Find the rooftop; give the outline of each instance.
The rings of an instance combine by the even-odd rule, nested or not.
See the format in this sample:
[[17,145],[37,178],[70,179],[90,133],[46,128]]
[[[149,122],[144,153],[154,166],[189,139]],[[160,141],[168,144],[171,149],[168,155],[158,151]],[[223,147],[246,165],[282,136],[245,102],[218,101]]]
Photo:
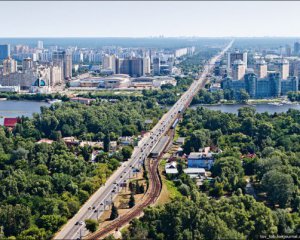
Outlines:
[[205,169],[203,168],[188,168],[184,169],[184,172],[187,174],[201,174],[205,173]]
[[18,122],[18,118],[4,118],[4,126],[7,127],[15,127]]

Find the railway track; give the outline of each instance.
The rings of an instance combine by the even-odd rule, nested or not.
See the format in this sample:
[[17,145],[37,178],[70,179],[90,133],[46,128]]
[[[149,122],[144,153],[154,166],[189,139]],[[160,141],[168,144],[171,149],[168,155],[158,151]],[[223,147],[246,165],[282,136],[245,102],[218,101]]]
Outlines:
[[154,203],[159,196],[161,191],[162,185],[159,175],[158,169],[159,159],[161,158],[159,158],[155,160],[151,160],[147,161],[148,166],[149,180],[149,187],[141,202],[133,207],[131,211],[123,215],[116,219],[104,228],[99,230],[95,233],[85,238],[90,240],[95,239],[99,239],[103,238],[107,235],[114,230],[119,228],[130,222],[132,219],[141,215],[145,207],[146,207]]

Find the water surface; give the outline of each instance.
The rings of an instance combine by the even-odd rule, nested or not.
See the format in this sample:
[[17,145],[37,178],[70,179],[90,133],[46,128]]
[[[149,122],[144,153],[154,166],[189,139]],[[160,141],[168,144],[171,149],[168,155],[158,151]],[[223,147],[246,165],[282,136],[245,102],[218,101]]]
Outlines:
[[267,112],[271,114],[278,113],[287,112],[290,108],[300,110],[300,106],[298,103],[275,105],[265,103],[262,103],[258,104],[228,104],[208,105],[194,105],[190,107],[194,109],[198,106],[202,106],[211,110],[219,110],[223,112],[236,114],[238,113],[238,109],[242,107],[248,106],[255,108],[257,113],[260,113]]

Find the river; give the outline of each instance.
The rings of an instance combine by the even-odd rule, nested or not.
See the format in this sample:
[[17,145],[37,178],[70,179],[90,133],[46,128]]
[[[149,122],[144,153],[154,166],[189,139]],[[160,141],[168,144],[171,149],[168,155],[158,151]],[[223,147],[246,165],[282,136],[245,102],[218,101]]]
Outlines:
[[[21,116],[32,117],[32,113],[40,113],[40,107],[45,106],[49,107],[50,105],[49,103],[38,101],[25,101],[21,100],[21,101],[8,100],[6,101],[0,101],[0,117],[16,117]],[[238,113],[238,109],[242,107],[249,106],[254,107],[258,113],[268,112],[272,114],[276,112],[278,113],[285,112],[290,108],[300,110],[300,105],[295,103],[291,104],[273,105],[265,103],[259,104],[229,104],[207,105],[194,105],[190,108],[195,108],[198,106],[202,106],[209,109],[214,110],[220,110],[223,112],[234,113]]]
[[22,101],[6,100],[8,101],[3,100],[5,101],[0,101],[0,118],[5,117],[17,117],[21,116],[32,117],[33,112],[34,113],[40,113],[40,107],[43,106],[50,106],[50,104],[45,102],[37,101]]
[[202,106],[211,110],[219,110],[223,112],[237,114],[239,108],[247,106],[250,106],[256,109],[256,112],[259,113],[267,112],[271,114],[274,114],[275,112],[280,113],[288,111],[289,108],[300,110],[300,105],[296,103],[275,105],[265,103],[261,103],[257,104],[228,104],[208,105],[194,105],[190,107],[195,109],[198,106]]

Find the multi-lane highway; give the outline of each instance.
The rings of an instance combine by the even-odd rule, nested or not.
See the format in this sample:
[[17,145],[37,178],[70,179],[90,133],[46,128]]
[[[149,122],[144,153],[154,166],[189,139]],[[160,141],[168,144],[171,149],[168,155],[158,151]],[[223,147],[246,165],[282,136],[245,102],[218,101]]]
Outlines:
[[145,135],[133,152],[131,159],[121,165],[110,177],[104,186],[100,187],[92,196],[81,208],[75,216],[71,219],[68,222],[56,235],[53,239],[79,239],[87,234],[87,231],[84,225],[85,219],[97,219],[102,215],[104,208],[107,208],[111,203],[124,184],[132,177],[134,169],[140,169],[143,163],[161,137],[166,133],[176,119],[178,114],[184,110],[190,103],[194,96],[204,84],[207,76],[213,68],[216,61],[220,59],[223,55],[232,45],[233,41],[231,41],[218,55],[209,60],[209,61],[204,67],[199,79],[194,81],[188,89],[160,120],[150,132]]

